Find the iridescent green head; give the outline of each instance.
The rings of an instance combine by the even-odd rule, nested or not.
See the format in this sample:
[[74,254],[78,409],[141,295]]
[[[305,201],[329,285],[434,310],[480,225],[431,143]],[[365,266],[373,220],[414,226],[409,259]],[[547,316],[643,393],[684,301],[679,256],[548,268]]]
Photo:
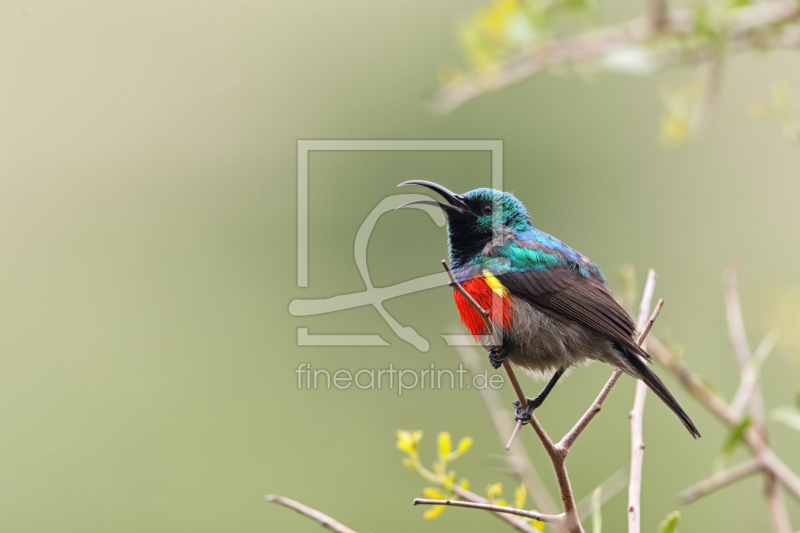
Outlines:
[[442,208],[447,217],[451,259],[456,263],[463,263],[478,255],[495,236],[510,233],[521,233],[533,228],[529,215],[525,207],[513,194],[487,188],[476,189],[463,194],[456,194],[440,185],[422,180],[407,181],[399,185],[414,184],[424,186],[439,193],[447,203],[430,200],[420,200],[409,203],[433,205]]

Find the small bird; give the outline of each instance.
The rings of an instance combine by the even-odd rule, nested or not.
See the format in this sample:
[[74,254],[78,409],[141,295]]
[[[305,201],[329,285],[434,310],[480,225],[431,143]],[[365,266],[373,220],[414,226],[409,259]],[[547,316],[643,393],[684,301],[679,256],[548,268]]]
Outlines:
[[[482,340],[493,368],[499,368],[506,358],[513,364],[535,375],[551,377],[539,395],[528,400],[527,410],[515,402],[517,420],[527,421],[543,402],[560,377],[571,368],[593,360],[607,363],[644,382],[678,417],[694,438],[701,436],[689,417],[659,378],[646,364],[652,357],[634,341],[636,324],[610,292],[606,279],[599,267],[587,257],[548,234],[535,228],[524,205],[511,193],[485,188],[476,189],[461,195],[431,181],[413,180],[399,184],[424,186],[440,194],[447,203],[430,200],[417,200],[406,204],[425,204],[440,207],[446,215],[448,227],[449,260],[456,279],[481,307],[490,310],[491,323],[501,334],[502,346],[491,345],[491,340]],[[461,293],[454,291],[454,297],[462,322],[477,340],[486,339],[486,327],[482,318]],[[501,305],[493,305],[493,294],[501,297]]]

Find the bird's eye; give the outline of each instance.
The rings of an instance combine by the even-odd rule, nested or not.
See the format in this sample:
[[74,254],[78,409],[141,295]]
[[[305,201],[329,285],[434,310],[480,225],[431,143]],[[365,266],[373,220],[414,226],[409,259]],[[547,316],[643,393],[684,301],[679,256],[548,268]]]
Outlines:
[[490,204],[488,205],[486,205],[482,208],[483,214],[488,215],[492,213],[492,205]]

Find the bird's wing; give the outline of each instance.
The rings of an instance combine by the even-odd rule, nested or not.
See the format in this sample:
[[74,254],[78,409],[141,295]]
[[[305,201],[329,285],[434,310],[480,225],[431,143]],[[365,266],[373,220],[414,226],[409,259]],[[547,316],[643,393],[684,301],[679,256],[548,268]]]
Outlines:
[[570,266],[562,266],[551,269],[541,268],[520,271],[510,271],[495,276],[513,295],[524,299],[542,311],[560,318],[577,323],[604,335],[612,341],[620,344],[649,359],[648,355],[635,344],[633,337],[636,328],[635,323],[610,292],[601,282],[594,278],[585,276]]

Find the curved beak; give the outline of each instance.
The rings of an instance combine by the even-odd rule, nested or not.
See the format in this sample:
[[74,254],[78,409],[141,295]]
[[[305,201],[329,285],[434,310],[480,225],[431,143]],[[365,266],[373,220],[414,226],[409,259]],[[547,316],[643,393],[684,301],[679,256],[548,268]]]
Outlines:
[[401,205],[397,209],[414,204],[421,204],[437,206],[444,210],[447,213],[451,212],[460,214],[471,212],[464,200],[462,195],[456,194],[441,185],[425,180],[411,180],[399,184],[398,187],[406,185],[420,185],[428,188],[440,194],[448,203],[444,203],[432,200],[417,200]]

